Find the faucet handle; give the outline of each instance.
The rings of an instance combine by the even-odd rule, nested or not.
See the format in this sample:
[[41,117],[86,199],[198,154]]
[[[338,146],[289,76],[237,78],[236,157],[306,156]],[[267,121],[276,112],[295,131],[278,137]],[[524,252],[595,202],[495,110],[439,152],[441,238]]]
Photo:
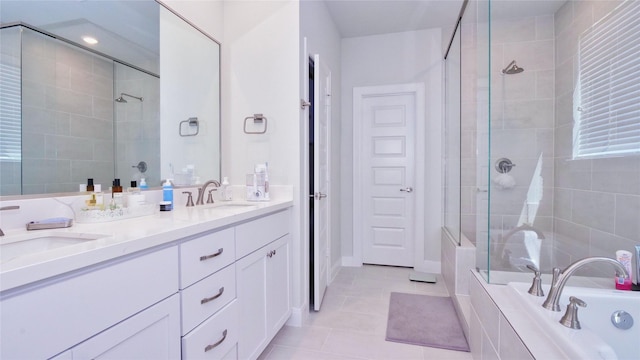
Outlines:
[[540,297],[544,296],[544,292],[542,288],[541,281],[541,274],[539,270],[539,269],[532,265],[527,265],[527,269],[528,268],[534,272],[534,278],[531,286],[528,291],[529,294]]
[[207,204],[213,204],[214,202],[213,195],[212,197],[212,192],[218,190],[215,188],[213,189],[212,189],[208,191],[208,195]]
[[193,207],[194,205],[192,197],[192,192],[188,191],[184,191],[181,193],[186,194],[188,194],[188,197],[186,206],[189,207]]
[[569,328],[574,329],[581,329],[580,323],[578,319],[578,306],[582,307],[586,307],[588,305],[584,301],[576,297],[570,296],[569,299],[570,303],[567,306],[566,312],[559,322],[563,325]]

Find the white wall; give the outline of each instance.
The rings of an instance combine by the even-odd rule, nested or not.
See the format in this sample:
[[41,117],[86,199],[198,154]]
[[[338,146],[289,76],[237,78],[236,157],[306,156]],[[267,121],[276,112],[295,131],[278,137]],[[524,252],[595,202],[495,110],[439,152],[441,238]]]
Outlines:
[[353,165],[352,137],[353,87],[423,82],[426,86],[426,169],[425,187],[425,217],[425,249],[424,260],[439,267],[440,257],[441,195],[441,156],[442,60],[441,47],[442,37],[440,28],[425,30],[342,39],[342,79],[341,192],[348,195],[341,198],[342,219],[341,224],[342,254],[344,260],[354,255],[353,242],[352,214],[359,209],[353,209],[352,193],[353,193],[352,179]]
[[[165,8],[161,8],[161,18],[160,33],[161,37],[160,58],[161,83],[160,96],[161,126],[160,137],[162,145],[160,150],[161,156],[161,177],[178,179],[174,176],[191,164],[195,166],[195,173],[203,182],[210,179],[219,179],[220,159],[219,155],[220,143],[220,75],[219,68],[220,50],[217,44],[187,24]],[[194,136],[181,136],[180,131],[184,134],[195,134],[195,128],[184,123],[179,131],[179,123],[195,116],[199,120],[198,134]],[[161,184],[149,182],[149,186],[157,186]],[[186,183],[178,181],[182,186]]]
[[[222,165],[222,175],[227,176],[232,184],[243,185],[246,174],[253,172],[255,163],[268,162],[270,182],[275,185],[294,185],[294,218],[292,222],[293,299],[294,315],[299,313],[307,298],[303,284],[304,261],[308,255],[304,251],[304,245],[301,240],[300,190],[301,182],[300,155],[300,102],[299,86],[300,82],[299,17],[299,3],[295,1],[229,1],[224,3],[224,36],[222,50]],[[260,112],[268,119],[268,132],[263,135],[248,135],[243,132],[244,118]]]
[[215,39],[220,43],[224,36],[223,27],[224,23],[223,18],[224,12],[223,8],[224,4],[224,0],[209,0],[205,1],[189,0],[160,0],[158,1],[175,11],[194,25]]
[[[330,136],[331,146],[330,175],[331,203],[330,218],[332,229],[330,236],[330,265],[335,272],[341,263],[341,250],[340,227],[342,215],[340,205],[341,194],[340,183],[340,173],[341,145],[340,141],[341,125],[341,89],[340,85],[341,73],[341,36],[329,14],[324,2],[318,1],[303,1],[300,6],[301,30],[301,37],[307,39],[307,55],[319,54],[321,63],[326,64],[331,71],[332,90],[331,103],[331,132]],[[306,70],[302,69],[303,77]],[[307,229],[308,224],[302,228]]]

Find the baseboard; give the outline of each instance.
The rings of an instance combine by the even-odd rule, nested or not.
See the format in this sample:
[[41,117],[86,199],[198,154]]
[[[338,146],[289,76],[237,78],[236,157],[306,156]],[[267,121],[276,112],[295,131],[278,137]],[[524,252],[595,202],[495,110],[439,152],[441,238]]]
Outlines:
[[439,261],[424,261],[420,263],[415,265],[414,268],[415,271],[420,272],[438,274],[442,273],[441,272],[441,262]]
[[360,267],[363,265],[361,261],[356,260],[353,256],[349,257],[342,257],[341,265],[347,267]]
[[308,304],[306,304],[301,308],[292,308],[292,313],[286,323],[287,326],[301,327],[308,316],[309,314]]

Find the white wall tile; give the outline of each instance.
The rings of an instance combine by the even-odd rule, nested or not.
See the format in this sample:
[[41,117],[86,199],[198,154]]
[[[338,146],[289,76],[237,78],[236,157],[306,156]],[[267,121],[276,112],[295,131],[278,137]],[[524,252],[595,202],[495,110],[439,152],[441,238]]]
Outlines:
[[574,191],[573,196],[573,204],[572,221],[576,223],[603,231],[613,233],[616,222],[615,218],[616,202],[615,194],[589,191]]

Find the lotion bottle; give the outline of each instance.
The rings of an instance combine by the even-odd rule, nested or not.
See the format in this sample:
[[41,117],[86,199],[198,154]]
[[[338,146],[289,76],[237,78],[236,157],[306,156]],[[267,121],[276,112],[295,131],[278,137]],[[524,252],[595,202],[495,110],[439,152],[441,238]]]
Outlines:
[[222,200],[228,201],[232,200],[232,190],[228,181],[228,177],[224,177],[221,185],[222,189]]
[[146,180],[145,178],[141,178],[140,181],[139,188],[140,190],[144,190],[148,189],[148,184],[147,186]]
[[616,253],[616,259],[627,271],[630,277],[624,278],[621,276],[616,279],[615,287],[619,290],[631,290],[632,286],[631,276],[632,272],[632,253],[628,251],[624,250],[617,250]]

